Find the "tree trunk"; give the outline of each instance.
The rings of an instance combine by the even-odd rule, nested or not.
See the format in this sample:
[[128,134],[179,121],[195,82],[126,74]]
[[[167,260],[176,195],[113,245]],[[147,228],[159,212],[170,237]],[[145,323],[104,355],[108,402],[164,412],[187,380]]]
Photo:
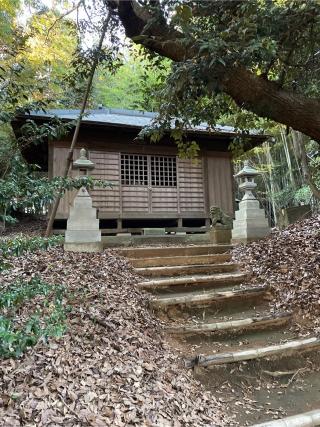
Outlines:
[[320,143],[320,102],[315,99],[310,99],[301,95],[281,89],[274,83],[256,76],[251,72],[243,68],[233,68],[227,74],[221,82],[221,86],[224,91],[233,98],[239,107],[249,110],[261,117],[267,118],[286,125],[307,135]]
[[[91,68],[89,76],[87,82],[86,88],[81,107],[78,119],[76,125],[73,137],[66,160],[65,166],[62,177],[65,178],[68,176],[69,170],[72,162],[74,149],[77,141],[83,116],[84,114],[88,99],[92,85],[92,83],[96,68],[98,64],[100,54],[104,38],[106,33],[110,18],[110,12],[103,26],[97,49]],[[58,194],[54,203],[51,210],[50,215],[45,234],[45,237],[47,237],[51,234],[53,226],[54,220],[56,216],[60,201],[63,195],[62,185],[58,192]]]

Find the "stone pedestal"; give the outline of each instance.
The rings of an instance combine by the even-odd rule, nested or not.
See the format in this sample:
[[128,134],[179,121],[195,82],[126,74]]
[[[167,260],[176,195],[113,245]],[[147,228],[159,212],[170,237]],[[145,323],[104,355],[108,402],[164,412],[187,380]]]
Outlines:
[[81,188],[75,198],[73,207],[71,207],[66,231],[64,248],[66,251],[85,252],[98,252],[102,251],[101,231],[99,229],[99,221],[96,217],[96,209],[92,207],[92,200],[89,194],[85,188]]
[[239,204],[239,210],[235,212],[235,219],[233,222],[232,239],[232,243],[247,243],[251,241],[257,240],[264,237],[269,234],[270,228],[264,210],[259,208],[259,201],[256,199],[250,199],[245,197]]
[[231,230],[229,226],[216,224],[213,228],[212,226],[209,232],[211,242],[215,244],[230,244],[231,238]]

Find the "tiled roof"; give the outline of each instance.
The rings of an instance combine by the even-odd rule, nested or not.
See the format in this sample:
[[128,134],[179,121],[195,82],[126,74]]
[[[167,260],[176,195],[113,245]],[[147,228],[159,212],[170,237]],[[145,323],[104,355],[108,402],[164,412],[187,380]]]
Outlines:
[[[88,110],[82,121],[84,123],[104,124],[108,125],[134,127],[140,129],[151,124],[152,120],[157,116],[157,113],[132,110],[116,109],[103,108],[95,110]],[[79,110],[71,110],[53,109],[46,112],[36,111],[31,111],[29,117],[51,117],[56,116],[62,119],[68,119],[73,120],[77,118],[79,114]],[[232,126],[225,126],[217,125],[212,133],[233,134],[237,134]],[[189,131],[198,132],[208,132],[208,127],[207,123],[202,123],[199,125],[194,127]],[[251,135],[262,136],[258,131],[252,130],[250,133]]]

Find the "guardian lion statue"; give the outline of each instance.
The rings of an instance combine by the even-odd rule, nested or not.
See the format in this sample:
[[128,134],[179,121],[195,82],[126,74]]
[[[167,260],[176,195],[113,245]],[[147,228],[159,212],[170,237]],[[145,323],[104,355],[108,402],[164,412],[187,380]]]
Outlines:
[[216,206],[212,206],[211,208],[210,206],[210,217],[212,221],[212,227],[218,226],[221,225],[231,229],[233,224],[233,218],[223,212],[220,208]]

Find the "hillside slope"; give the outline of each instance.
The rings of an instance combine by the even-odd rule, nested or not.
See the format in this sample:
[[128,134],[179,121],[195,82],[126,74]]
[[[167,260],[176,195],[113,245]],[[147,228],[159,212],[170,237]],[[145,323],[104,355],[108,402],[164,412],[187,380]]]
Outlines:
[[[17,278],[28,278],[38,276],[49,284],[62,285],[67,289],[67,304],[71,307],[67,317],[67,332],[59,339],[50,339],[47,343],[41,341],[21,358],[1,360],[0,381],[0,426],[6,427],[23,425],[52,426],[124,426],[128,425],[145,426],[226,426],[222,405],[194,379],[192,373],[184,368],[181,361],[165,344],[162,337],[160,321],[149,311],[147,297],[135,287],[136,278],[126,261],[114,253],[105,251],[101,254],[86,254],[66,253],[60,248],[52,248],[47,251],[30,254],[13,259],[14,268],[0,274],[0,291],[4,290]],[[23,322],[26,315],[36,311],[39,301],[35,298],[17,312],[17,323]]]
[[281,308],[294,312],[297,326],[303,331],[313,330],[315,332],[320,332],[320,320],[319,316],[320,308],[320,215],[313,216],[313,218],[298,222],[281,231],[274,231],[266,238],[250,244],[237,246],[233,251],[233,258],[244,265],[246,269],[254,272],[250,283],[264,283],[269,284],[273,292],[273,297],[270,303],[271,310],[276,311]]

